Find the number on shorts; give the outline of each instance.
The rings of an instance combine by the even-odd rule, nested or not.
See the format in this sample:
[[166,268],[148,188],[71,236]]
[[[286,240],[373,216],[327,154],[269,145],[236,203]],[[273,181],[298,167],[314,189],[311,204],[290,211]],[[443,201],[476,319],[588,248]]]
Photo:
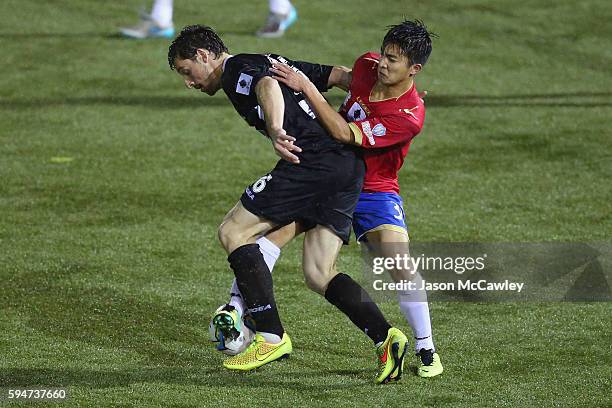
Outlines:
[[253,185],[252,189],[253,193],[258,193],[264,190],[266,186],[266,183],[273,177],[269,174],[267,175],[262,177],[256,181]]

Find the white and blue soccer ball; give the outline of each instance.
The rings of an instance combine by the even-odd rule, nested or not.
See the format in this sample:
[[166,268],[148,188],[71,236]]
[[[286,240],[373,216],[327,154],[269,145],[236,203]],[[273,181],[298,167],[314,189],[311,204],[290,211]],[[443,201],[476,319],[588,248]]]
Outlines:
[[[226,335],[214,325],[212,318],[209,324],[209,340],[215,344],[217,350],[223,352],[224,354],[233,356],[242,352],[251,344],[255,336],[255,332],[249,327],[251,324],[245,324],[244,319],[240,318],[229,331],[226,331],[227,335]],[[216,314],[227,305],[223,305],[218,308]]]

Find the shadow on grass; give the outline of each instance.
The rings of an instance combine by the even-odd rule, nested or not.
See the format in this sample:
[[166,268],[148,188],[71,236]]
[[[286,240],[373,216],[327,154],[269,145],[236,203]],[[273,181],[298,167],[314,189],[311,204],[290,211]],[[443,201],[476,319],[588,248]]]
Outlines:
[[[325,392],[337,376],[343,377],[333,388],[357,388],[370,381],[374,370],[345,370],[337,367],[332,370],[303,356],[285,360],[249,373],[236,373],[221,368],[221,356],[212,350],[207,340],[206,327],[208,317],[149,299],[145,300],[105,287],[86,287],[87,276],[103,273],[97,265],[84,262],[65,262],[58,265],[41,267],[23,274],[15,274],[3,282],[3,291],[0,305],[3,309],[12,310],[22,323],[35,332],[49,338],[48,342],[60,342],[60,339],[87,344],[115,354],[109,364],[114,364],[119,369],[41,368],[0,368],[0,386],[81,386],[99,388],[123,386],[139,382],[188,384],[215,387],[223,387],[238,382],[243,386],[257,388],[263,385],[304,391]],[[120,353],[131,353],[138,362],[142,356],[142,367],[126,368],[116,362]],[[62,360],[71,365],[85,353],[75,348],[74,355],[65,355]],[[3,360],[3,365],[11,365],[9,356]],[[295,376],[287,375],[300,366]],[[138,365],[131,359],[126,365]],[[310,379],[305,384],[303,377]]]
[[[4,281],[0,306],[18,316],[21,322],[36,334],[46,336],[50,344],[57,342],[65,346],[61,339],[84,344],[105,350],[110,354],[108,364],[117,369],[108,369],[29,367],[10,367],[10,354],[4,357],[0,371],[0,386],[29,386],[40,385],[60,387],[77,386],[100,388],[123,386],[135,383],[154,383],[185,384],[218,388],[238,383],[242,386],[257,388],[265,386],[301,391],[326,392],[332,380],[334,388],[358,388],[369,382],[372,373],[368,371],[332,371],[317,364],[311,367],[307,362],[312,361],[303,356],[282,361],[250,373],[235,373],[221,368],[221,356],[212,350],[206,336],[208,317],[167,305],[165,302],[139,298],[107,287],[87,287],[87,277],[104,273],[98,265],[81,262],[64,263],[39,267],[22,274],[16,274]],[[63,351],[62,361],[72,366],[87,353],[77,347],[71,355]],[[117,363],[125,352],[132,356],[125,364]],[[296,376],[289,374],[298,368]],[[338,381],[337,375],[344,377]]]
[[0,101],[0,109],[12,110],[25,109],[44,109],[52,107],[105,106],[140,107],[168,109],[191,109],[217,107],[231,107],[230,102],[224,98],[205,98],[194,93],[192,96],[164,96],[154,95],[116,96],[85,96],[81,97],[33,98],[5,99]]
[[493,96],[495,95],[440,95],[430,94],[425,97],[426,106],[431,107],[452,107],[463,106],[486,107],[521,107],[525,106],[534,107],[603,107],[612,106],[612,92],[569,92],[567,93],[535,94],[516,94]]
[[55,387],[80,386],[95,388],[103,388],[125,386],[135,383],[150,382],[156,382],[190,384],[200,384],[199,376],[210,374],[219,370],[199,370],[180,368],[147,368],[131,370],[114,370],[110,371],[100,370],[67,369],[31,368],[0,368],[0,385],[6,387],[14,386],[21,387],[40,385]]
[[[53,107],[74,106],[138,106],[151,108],[172,109],[179,109],[208,107],[231,107],[230,103],[223,97],[207,98],[195,94],[188,96],[136,95],[125,96],[119,95],[97,96],[61,97],[23,98],[5,98],[0,101],[0,109],[14,110],[19,109],[37,109]],[[426,107],[459,107],[463,106],[484,107],[539,107],[607,107],[612,106],[612,92],[598,92],[592,93],[578,92],[563,94],[556,93],[550,94],[520,94],[495,96],[487,95],[439,95],[431,94],[425,97]],[[344,100],[343,95],[330,95],[328,99],[332,105],[339,106]]]
[[[180,191],[138,191],[129,187],[103,188],[97,186],[104,184],[107,176],[101,174],[97,181],[97,185],[83,183],[72,186],[66,186],[59,184],[49,184],[42,187],[32,186],[26,191],[32,198],[32,202],[15,205],[15,210],[25,214],[40,211],[51,211],[55,214],[69,220],[71,227],[82,226],[102,226],[123,227],[150,222],[153,218],[184,221],[189,218],[196,219],[201,215],[201,209],[202,197],[192,191],[204,188],[199,182],[193,183]],[[214,197],[215,203],[208,206],[208,212],[218,211],[224,215],[226,205],[235,202],[235,196],[230,193],[226,194],[221,193],[208,196]],[[21,222],[18,218],[14,223]]]
[[[291,389],[302,392],[311,391],[317,393],[327,391],[331,388],[336,389],[361,389],[365,383],[370,383],[371,375],[358,375],[363,373],[323,371],[307,373],[308,381],[304,381],[305,373],[301,370],[297,370],[295,375],[288,374],[286,369],[279,371],[278,363],[273,367],[266,367],[250,373],[231,372],[221,367],[207,368],[203,369],[188,367],[147,367],[119,370],[60,369],[42,368],[0,368],[0,387],[30,387],[35,386],[58,387],[69,387],[73,386],[95,388],[125,387],[135,383],[158,383],[203,386],[219,390],[226,387],[235,385],[259,389],[263,387],[275,387],[279,389]],[[340,382],[334,381],[333,374],[340,374],[353,377],[353,382],[347,384],[344,379]]]
[[80,342],[100,348],[112,349],[144,356],[148,362],[170,365],[206,365],[210,360],[207,330],[208,317],[190,311],[178,309],[152,299],[146,300],[105,287],[87,287],[88,276],[103,274],[100,266],[82,261],[41,266],[26,273],[14,274],[4,282],[0,306],[14,311],[27,326],[48,337]]
[[[67,39],[79,39],[88,40],[93,38],[115,40],[120,40],[128,42],[136,42],[140,41],[122,36],[117,27],[117,31],[93,32],[32,32],[28,33],[10,32],[0,32],[0,39],[15,40],[27,39],[42,40]],[[225,35],[246,36],[253,37],[256,31],[256,27],[235,27],[230,30],[217,30],[220,34]],[[173,38],[148,38],[146,42],[156,41],[164,43],[169,43]],[[178,35],[178,31],[175,33]]]
[[[125,37],[118,32],[45,32],[21,33],[17,32],[5,33],[0,33],[0,39],[17,40],[26,39],[43,40],[66,39],[78,39],[89,40],[93,38],[130,41],[135,41]],[[168,42],[171,40],[162,38],[160,39],[148,39],[148,41],[164,41]]]
[[[18,316],[21,322],[35,333],[49,338],[48,342],[59,342],[63,339],[88,345],[105,350],[112,355],[107,364],[114,368],[95,369],[75,367],[42,367],[14,367],[9,356],[2,361],[4,367],[0,367],[0,386],[26,387],[40,385],[58,387],[77,386],[95,388],[121,387],[136,383],[157,383],[191,385],[217,389],[237,384],[243,387],[259,389],[264,385],[280,391],[286,389],[319,395],[337,389],[357,390],[372,382],[374,365],[363,370],[353,369],[348,361],[345,367],[319,364],[306,349],[304,355],[298,352],[296,356],[248,373],[231,372],[221,367],[221,355],[212,351],[205,334],[208,317],[167,305],[165,302],[139,298],[107,287],[87,287],[87,276],[104,273],[98,265],[81,262],[66,262],[50,266],[39,267],[22,274],[14,274],[4,282],[0,306]],[[77,347],[72,354],[61,356],[66,365],[72,366],[87,353]],[[125,364],[117,363],[125,352],[133,355]]]

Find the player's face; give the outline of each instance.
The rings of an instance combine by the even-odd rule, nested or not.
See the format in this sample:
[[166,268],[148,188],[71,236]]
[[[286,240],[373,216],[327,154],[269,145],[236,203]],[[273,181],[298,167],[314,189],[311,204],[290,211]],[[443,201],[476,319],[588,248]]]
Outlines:
[[378,68],[378,77],[380,82],[387,86],[393,86],[409,80],[421,70],[421,64],[411,64],[409,58],[403,54],[398,46],[393,44],[391,44],[386,46],[382,52]]
[[211,54],[198,50],[193,59],[175,59],[175,67],[177,72],[183,79],[186,87],[197,89],[210,95],[214,95],[220,88],[220,82],[214,72],[215,68]]

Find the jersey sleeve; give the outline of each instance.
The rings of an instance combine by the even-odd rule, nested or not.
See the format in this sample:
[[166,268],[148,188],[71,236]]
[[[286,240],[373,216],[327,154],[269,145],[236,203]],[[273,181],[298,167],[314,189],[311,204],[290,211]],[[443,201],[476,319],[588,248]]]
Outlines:
[[228,95],[232,94],[246,96],[255,95],[255,88],[257,83],[264,77],[273,75],[269,70],[269,65],[253,59],[248,56],[233,56],[227,63],[225,69],[225,73],[222,84],[225,91]]
[[417,124],[399,115],[394,114],[378,117],[370,117],[364,120],[349,122],[349,126],[355,138],[355,143],[366,149],[379,149],[406,143],[411,141],[421,130]]
[[379,59],[379,55],[371,52],[369,52],[362,55],[356,59],[353,65],[352,70],[352,75],[350,87],[360,86],[358,85],[363,82],[362,78],[368,76],[367,72],[377,68]]
[[294,66],[305,74],[309,79],[317,88],[321,92],[326,92],[329,88],[328,83],[330,74],[332,73],[333,66],[317,64],[312,63],[303,61],[295,61]]

